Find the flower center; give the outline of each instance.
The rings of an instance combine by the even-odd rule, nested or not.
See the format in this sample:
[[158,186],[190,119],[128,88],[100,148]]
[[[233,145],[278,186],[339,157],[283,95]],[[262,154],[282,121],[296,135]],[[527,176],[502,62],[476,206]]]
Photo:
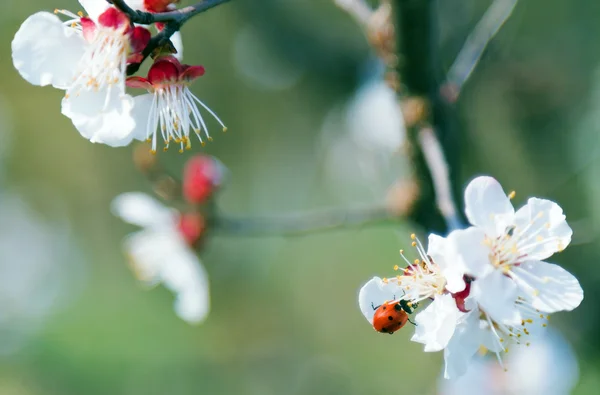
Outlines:
[[98,26],[95,36],[86,49],[84,55],[79,62],[73,85],[73,93],[77,95],[83,90],[92,90],[96,91],[106,87],[111,88],[116,85],[125,90],[125,71],[127,54],[129,47],[129,41],[127,36],[121,31],[109,28],[105,28]]
[[152,142],[152,152],[156,153],[157,137],[158,128],[165,145],[163,150],[167,151],[172,141],[180,145],[180,154],[186,149],[191,149],[190,129],[194,132],[204,147],[205,143],[200,132],[203,132],[209,142],[213,138],[209,135],[207,127],[199,111],[198,103],[206,110],[222,125],[224,132],[226,128],[220,119],[192,93],[184,81],[160,84],[155,86],[153,100],[147,124],[147,136]]

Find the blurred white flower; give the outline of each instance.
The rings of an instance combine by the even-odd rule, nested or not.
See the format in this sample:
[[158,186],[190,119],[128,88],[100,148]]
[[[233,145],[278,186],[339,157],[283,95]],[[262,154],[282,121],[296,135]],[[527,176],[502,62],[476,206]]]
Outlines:
[[325,149],[325,167],[333,187],[331,191],[345,198],[352,197],[355,201],[364,196],[370,203],[374,198],[381,199],[395,181],[409,176],[407,158],[400,152],[405,138],[405,126],[400,107],[393,91],[379,78],[371,77],[362,84],[348,102],[333,108],[328,114],[323,123],[321,144]]
[[473,227],[452,232],[447,239],[451,239],[458,254],[455,259],[464,267],[464,271],[475,278],[471,292],[483,310],[498,322],[517,324],[522,320],[520,311],[514,307],[517,294],[534,309],[547,313],[575,309],[583,300],[583,292],[576,278],[558,265],[547,263],[542,260],[564,249],[571,241],[572,231],[565,219],[562,209],[552,201],[535,198],[529,199],[527,204],[516,212],[499,183],[491,177],[477,177],[467,187],[465,193],[466,214]]
[[576,358],[568,343],[555,331],[549,331],[547,335],[527,349],[516,349],[507,356],[506,363],[506,373],[497,363],[484,356],[474,358],[464,376],[450,380],[443,379],[438,382],[438,394],[443,395],[565,395],[570,394],[578,379],[578,366]]
[[10,354],[21,348],[31,336],[35,334],[49,317],[60,305],[73,298],[73,292],[82,282],[78,277],[84,265],[77,253],[77,249],[73,242],[68,223],[63,219],[51,222],[42,218],[25,203],[22,196],[5,192],[0,195],[0,354]]
[[347,107],[346,120],[350,133],[359,144],[376,151],[388,152],[390,154],[397,152],[403,144],[406,131],[403,117],[398,99],[395,92],[383,80],[375,80],[367,83],[359,89]]
[[191,250],[179,228],[180,217],[176,211],[164,206],[154,199],[144,193],[125,193],[115,198],[112,204],[113,213],[129,223],[142,227],[143,229],[128,236],[125,242],[125,246],[135,273],[140,280],[146,284],[152,286],[162,283],[176,295],[174,307],[176,314],[184,320],[190,323],[201,323],[209,313],[209,291],[207,274],[197,255]]
[[103,143],[112,146],[128,145],[132,140],[131,132],[136,124],[132,117],[133,99],[125,93],[125,70],[129,57],[143,49],[150,38],[150,32],[142,27],[132,28],[126,15],[122,13],[105,1],[93,0],[79,0],[90,17],[64,10],[56,10],[55,13],[66,15],[69,19],[63,22],[57,16],[47,12],[39,12],[32,15],[23,22],[12,42],[12,56],[14,65],[24,79],[34,85],[44,86],[49,85],[66,91],[62,104],[62,113],[70,118],[82,136],[93,142]]

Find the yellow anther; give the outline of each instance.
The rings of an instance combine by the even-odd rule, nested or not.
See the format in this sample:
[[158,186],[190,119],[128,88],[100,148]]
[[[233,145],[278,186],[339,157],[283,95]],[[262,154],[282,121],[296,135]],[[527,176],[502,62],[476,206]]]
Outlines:
[[544,216],[544,212],[539,212],[537,215],[538,218],[542,218]]
[[534,322],[533,321],[532,319],[529,319],[525,320],[525,322],[530,323],[530,324]]
[[508,353],[509,349],[507,348],[505,348],[504,351],[506,353]]
[[483,356],[488,352],[488,350],[485,346],[481,345],[480,344],[478,351],[479,354]]
[[81,11],[78,11],[77,14],[79,17],[83,17],[84,15],[85,14]]
[[420,261],[419,259],[415,259],[414,262],[415,265],[417,265],[421,262]]
[[181,150],[180,148],[178,152],[181,154],[185,151],[181,148]]
[[414,240],[416,239],[416,234],[412,233],[410,236],[411,239]]
[[397,265],[395,265],[394,268],[395,271],[399,270],[399,266]]
[[540,314],[540,318],[544,318],[544,315],[542,314]]
[[401,250],[399,251],[401,255],[404,254],[404,250],[403,249],[399,249]]
[[508,194],[508,198],[510,199],[514,199],[514,198],[516,195],[516,191],[512,191]]
[[544,240],[544,238],[540,235],[539,234],[536,238],[537,241],[540,242]]
[[542,324],[543,327],[547,327],[547,324],[543,323],[545,324]]
[[156,150],[152,149],[151,151],[150,149],[150,153],[154,155],[155,153],[156,155]]
[[503,340],[505,339],[501,338],[499,340],[501,343],[505,341]]
[[228,130],[228,128],[227,127],[223,127],[222,131],[225,132],[229,131]]
[[526,346],[528,346],[529,348],[530,344],[529,341],[528,343],[527,341]]
[[549,222],[544,225],[546,229],[550,229],[551,225]]
[[201,145],[203,148],[206,144],[204,141],[201,141]]
[[207,137],[208,141],[212,142],[213,140],[213,138],[209,136],[208,135],[208,139]]
[[414,241],[411,243],[412,247],[416,247],[417,245],[418,244]]
[[54,13],[57,14],[61,11],[58,9],[54,9]]
[[163,149],[163,152],[167,152],[169,147],[167,146],[166,145]]
[[382,278],[383,283],[387,284],[388,283],[388,279],[384,277],[385,278]]
[[536,290],[533,291],[533,296],[537,297],[540,293],[540,291],[536,289]]

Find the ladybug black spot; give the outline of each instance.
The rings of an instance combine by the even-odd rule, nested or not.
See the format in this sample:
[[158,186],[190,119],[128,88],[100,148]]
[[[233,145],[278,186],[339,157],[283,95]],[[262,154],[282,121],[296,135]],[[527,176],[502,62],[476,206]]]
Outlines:
[[386,310],[386,306],[384,306],[383,305],[382,310]]
[[385,327],[381,329],[382,334],[383,333],[387,333],[388,329],[387,331],[387,327],[386,329]]
[[393,316],[388,316],[388,320],[392,321],[394,319]]
[[400,303],[398,303],[394,305],[394,309],[397,311],[401,311],[402,309],[402,305],[401,307]]

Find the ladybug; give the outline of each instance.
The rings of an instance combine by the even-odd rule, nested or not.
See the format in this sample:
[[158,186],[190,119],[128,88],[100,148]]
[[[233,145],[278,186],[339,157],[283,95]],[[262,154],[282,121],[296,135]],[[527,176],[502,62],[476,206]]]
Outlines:
[[400,329],[408,322],[414,325],[417,325],[409,319],[408,314],[411,314],[417,306],[408,302],[405,300],[386,302],[379,306],[374,306],[372,303],[372,307],[375,311],[373,319],[373,326],[375,330],[381,333],[385,333],[392,334]]

